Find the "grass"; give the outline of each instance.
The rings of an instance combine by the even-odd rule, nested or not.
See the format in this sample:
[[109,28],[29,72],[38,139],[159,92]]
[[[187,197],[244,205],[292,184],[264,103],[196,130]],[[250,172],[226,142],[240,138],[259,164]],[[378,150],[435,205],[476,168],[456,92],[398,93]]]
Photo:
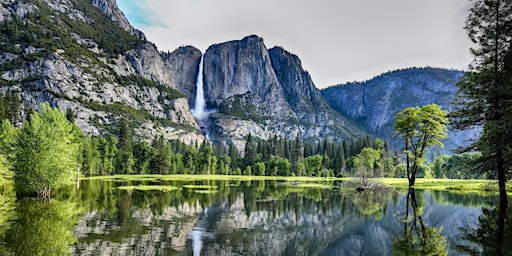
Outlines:
[[215,194],[219,191],[215,190],[195,190],[192,192],[196,193],[203,194]]
[[294,181],[310,182],[313,181],[319,182],[320,181],[325,181],[344,180],[339,178],[308,177],[304,177],[300,176],[294,177],[268,176],[254,176],[232,175],[193,175],[187,174],[165,175],[159,175],[156,174],[152,175],[123,175],[101,176],[97,176],[82,178],[85,180],[109,180],[116,181],[120,180],[135,181],[156,181],[160,180],[167,181],[171,180],[184,181],[212,180],[227,181],[257,181],[264,180],[287,181],[293,182]]
[[300,188],[305,188],[324,189],[330,189],[333,187],[332,185],[316,183],[307,183],[291,182],[287,182],[282,185],[288,186]]
[[[328,189],[333,187],[333,184],[323,183],[326,181],[348,181],[353,178],[338,178],[306,177],[256,176],[228,175],[190,175],[178,174],[176,175],[126,175],[98,176],[83,178],[86,180],[100,180],[123,181],[205,181],[209,180],[222,181],[284,181],[289,185],[295,187]],[[498,192],[496,181],[482,180],[465,180],[443,179],[429,179],[417,178],[415,185],[415,189],[442,190],[447,190],[461,192],[486,192],[493,193]],[[408,188],[408,180],[405,178],[381,178],[376,180],[390,187],[401,189]],[[167,186],[123,186],[119,189],[160,190]],[[203,189],[199,191],[215,191],[218,187],[206,185],[186,185],[183,187],[191,189]],[[507,184],[507,190],[512,192],[512,184]],[[199,192],[202,193],[212,193],[210,192]]]
[[[498,192],[497,181],[485,180],[467,180],[445,179],[429,179],[417,178],[414,187],[416,189],[443,190],[447,190],[465,192]],[[408,180],[405,178],[383,178],[378,180],[389,186],[396,188],[408,188]],[[512,191],[512,183],[506,186],[508,191]]]
[[131,191],[135,190],[146,191],[151,191],[151,190],[155,191],[159,191],[166,192],[174,190],[178,190],[179,188],[172,186],[166,186],[150,185],[152,186],[144,185],[140,185],[136,186],[120,186],[116,188],[118,189]]
[[197,189],[212,190],[216,190],[218,187],[219,186],[211,185],[185,185],[182,187],[189,189]]

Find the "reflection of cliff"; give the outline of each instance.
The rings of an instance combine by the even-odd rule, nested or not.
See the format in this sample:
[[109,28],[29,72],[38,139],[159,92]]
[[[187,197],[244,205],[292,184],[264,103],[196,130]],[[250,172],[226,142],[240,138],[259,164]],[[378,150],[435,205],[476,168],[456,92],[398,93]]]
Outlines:
[[[117,198],[108,211],[94,209],[81,219],[74,231],[80,240],[72,252],[79,255],[167,255],[171,254],[190,255],[194,252],[194,228],[208,236],[201,240],[201,255],[393,255],[393,239],[403,234],[403,213],[406,203],[406,197],[395,192],[371,195],[353,192],[290,187],[277,184],[256,182],[251,185],[246,182],[233,187],[227,187],[225,192],[213,195],[203,194],[197,199],[196,194],[182,190],[179,197],[169,196],[169,201],[162,201],[161,207],[155,207],[157,201],[168,195],[156,193],[143,199],[140,194],[134,192],[128,196],[122,193],[117,193],[123,197]],[[436,201],[443,198],[437,195],[417,193],[418,203],[422,208],[422,221],[427,225],[435,227],[445,226],[441,234],[447,237],[449,247],[464,219],[476,218],[481,212],[478,208],[440,204]],[[188,201],[187,196],[195,199]]]
[[[275,212],[271,209],[262,209],[252,212],[248,217],[241,197],[229,208],[218,222],[215,232],[217,236],[216,243],[210,244],[203,251],[207,255],[354,255],[393,255],[393,238],[401,234],[403,225],[400,218],[396,214],[404,209],[406,201],[404,195],[397,198],[397,204],[387,201],[382,213],[376,212],[371,215],[363,215],[359,206],[353,203],[358,194],[333,199],[342,200],[332,209],[326,212],[324,202],[307,206],[309,200],[302,200],[298,212],[291,207],[285,210]],[[424,208],[423,221],[432,226],[446,226],[442,234],[450,238],[455,238],[463,219],[474,218],[479,214],[479,210],[453,206],[444,206],[435,204],[432,197],[421,195]],[[293,204],[292,200],[285,202],[278,200],[271,205],[288,204]],[[459,217],[459,221],[453,220]]]
[[78,244],[74,248],[73,253],[80,255],[84,254],[91,255],[166,255],[173,251],[181,251],[185,248],[187,237],[203,209],[197,204],[190,205],[184,204],[179,207],[170,207],[166,208],[159,214],[154,214],[150,208],[140,209],[135,209],[121,225],[121,223],[109,220],[107,214],[96,212],[90,212],[80,220],[79,224],[75,229],[75,235],[80,239]]

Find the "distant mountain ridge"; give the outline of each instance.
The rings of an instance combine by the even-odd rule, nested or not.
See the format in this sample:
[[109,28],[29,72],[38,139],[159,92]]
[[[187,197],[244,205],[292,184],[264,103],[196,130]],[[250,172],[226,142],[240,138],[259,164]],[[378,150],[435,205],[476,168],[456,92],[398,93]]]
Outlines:
[[[396,148],[401,148],[401,143],[395,139],[393,129],[394,115],[406,107],[427,105],[434,103],[439,105],[445,110],[452,111],[452,105],[457,89],[456,84],[463,75],[463,71],[427,67],[425,68],[410,68],[393,71],[377,76],[369,81],[337,85],[322,90],[322,94],[329,103],[331,107],[359,125],[363,130],[375,136],[388,140]],[[464,131],[455,131],[449,130],[448,138],[444,140],[445,149],[440,150],[444,153],[450,153],[458,147],[467,144],[467,139],[478,137],[479,129]]]

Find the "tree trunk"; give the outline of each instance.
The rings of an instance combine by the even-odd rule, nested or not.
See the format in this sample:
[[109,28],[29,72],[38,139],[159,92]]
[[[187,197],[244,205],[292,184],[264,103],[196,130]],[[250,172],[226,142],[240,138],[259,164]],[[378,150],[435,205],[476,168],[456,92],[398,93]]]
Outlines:
[[415,183],[415,177],[414,175],[412,176],[408,179],[409,183],[409,189],[413,188]]
[[52,190],[48,187],[45,188],[37,191],[36,192],[36,196],[41,199],[50,201],[51,191]]
[[503,237],[504,239],[505,222],[507,211],[508,203],[508,199],[506,191],[506,184],[505,167],[503,156],[503,150],[499,149],[496,156],[497,158],[498,180],[500,201],[499,212],[497,223],[496,243],[497,245],[496,251],[496,255],[501,255],[502,253]]

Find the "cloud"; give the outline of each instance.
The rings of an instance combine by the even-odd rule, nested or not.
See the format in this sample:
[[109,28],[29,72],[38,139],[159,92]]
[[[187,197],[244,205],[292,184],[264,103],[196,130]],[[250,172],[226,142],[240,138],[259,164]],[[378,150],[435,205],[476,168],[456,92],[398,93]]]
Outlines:
[[146,0],[117,0],[118,5],[132,25],[138,28],[154,27],[169,28],[164,19],[161,18],[160,13],[151,8],[150,1]]

